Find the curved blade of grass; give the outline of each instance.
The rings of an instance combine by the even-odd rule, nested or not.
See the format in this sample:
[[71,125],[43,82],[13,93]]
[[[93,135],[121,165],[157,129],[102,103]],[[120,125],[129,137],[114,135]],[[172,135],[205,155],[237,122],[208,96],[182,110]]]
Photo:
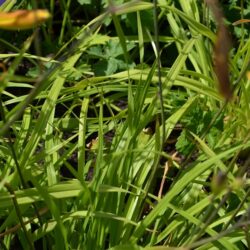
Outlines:
[[[51,154],[46,154],[45,159],[47,175],[47,181],[49,186],[57,183],[57,173],[54,167],[56,161],[58,157],[57,155],[57,151],[55,151]],[[45,150],[48,151],[54,147],[54,143],[55,137],[54,139],[53,132],[54,128],[53,125],[55,113],[55,107],[51,107],[51,112],[49,117],[47,121],[47,124],[45,130]]]
[[157,205],[141,222],[138,228],[135,230],[133,238],[134,241],[141,237],[144,232],[145,228],[149,227],[152,222],[159,216],[164,213],[167,207],[168,207],[168,203],[183,190],[188,183],[194,180],[204,172],[210,168],[215,163],[219,160],[225,158],[229,158],[236,151],[241,148],[243,148],[247,145],[241,145],[232,148],[213,157],[205,161],[194,166],[193,168],[185,170],[179,179],[175,184],[169,191],[167,194]]
[[216,35],[208,28],[202,24],[198,22],[189,16],[185,13],[172,6],[164,5],[159,5],[164,9],[166,9],[170,11],[170,12],[174,12],[176,14],[181,18],[191,27],[199,34],[201,34],[208,38],[214,42],[215,42],[216,38]]
[[15,0],[5,0],[0,7],[0,11],[2,11],[6,12],[11,10],[14,5],[15,5],[17,1]]
[[[55,199],[65,199],[69,198],[76,197],[80,194],[83,189],[82,183],[78,181],[80,180],[70,180],[72,181],[62,182],[52,186],[47,187],[43,187],[44,191],[45,192]],[[43,200],[43,197],[37,189],[33,188],[27,188],[29,189],[20,190],[15,192],[18,204],[21,205],[30,204],[34,202],[41,201]],[[12,206],[12,198],[10,194],[6,192],[1,192],[0,201],[0,207],[1,209],[5,209]],[[103,193],[110,193],[114,192],[116,193],[120,192],[127,193],[128,191],[122,188],[101,184],[98,190],[98,192]]]

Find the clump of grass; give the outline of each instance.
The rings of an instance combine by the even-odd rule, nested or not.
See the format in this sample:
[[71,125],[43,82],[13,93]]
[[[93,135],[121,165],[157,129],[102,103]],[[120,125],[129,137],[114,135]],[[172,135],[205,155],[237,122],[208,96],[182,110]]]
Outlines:
[[[84,7],[91,10],[91,6],[67,1],[36,3],[48,8],[53,18],[39,30],[5,34],[0,41],[5,51],[1,54],[2,62],[0,109],[2,120],[0,128],[0,164],[0,244],[3,249],[35,249],[42,245],[43,249],[224,249],[249,249],[249,192],[247,174],[249,162],[249,101],[247,71],[250,45],[247,39],[235,42],[230,61],[230,77],[234,90],[234,99],[227,103],[218,92],[212,57],[213,45],[216,39],[216,31],[213,19],[206,5],[194,0],[180,0],[178,4],[174,1],[167,3],[159,0],[155,17],[152,10],[157,7],[150,3],[137,1],[125,2],[115,5],[111,3],[96,17],[85,20],[79,20]],[[31,7],[25,0],[20,5],[14,4],[9,8]],[[7,38],[18,34],[18,39],[10,43]],[[58,25],[58,20],[63,20],[62,25]],[[153,32],[158,27],[158,35]]]

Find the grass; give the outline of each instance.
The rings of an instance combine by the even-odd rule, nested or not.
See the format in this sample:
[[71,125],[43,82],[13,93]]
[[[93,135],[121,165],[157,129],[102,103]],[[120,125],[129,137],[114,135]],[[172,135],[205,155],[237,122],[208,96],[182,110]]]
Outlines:
[[[228,103],[219,92],[213,65],[213,45],[216,40],[216,24],[207,6],[197,0],[158,1],[156,16],[154,16],[154,4],[146,1],[121,1],[116,5],[83,1],[12,1],[6,1],[1,10],[37,8],[47,8],[53,17],[39,28],[26,31],[1,31],[1,45],[0,112],[1,116],[0,129],[0,249],[108,249],[112,250],[139,249],[151,250],[170,249],[250,249],[249,222],[249,123],[250,119],[248,70],[250,50],[247,25],[236,26],[228,25],[234,41],[230,56],[230,78],[234,91],[234,98]],[[246,6],[231,1],[230,6],[241,19],[246,11]],[[228,24],[232,16],[225,9]]]

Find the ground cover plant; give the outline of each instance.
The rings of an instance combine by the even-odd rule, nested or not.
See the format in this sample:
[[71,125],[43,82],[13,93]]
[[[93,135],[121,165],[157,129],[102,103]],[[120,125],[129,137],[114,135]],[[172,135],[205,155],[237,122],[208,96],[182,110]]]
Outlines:
[[[250,85],[249,64],[250,46],[249,33],[249,1],[222,1],[220,7],[217,1],[178,0],[138,1],[53,0],[49,1],[7,0],[1,2],[0,11],[10,12],[20,10],[48,9],[51,18],[44,20],[34,18],[30,27],[12,26],[12,30],[5,30],[6,24],[0,20],[0,57],[1,61],[0,96],[0,249],[129,249],[250,249],[249,220],[249,209]],[[230,36],[220,34],[230,31]]]

